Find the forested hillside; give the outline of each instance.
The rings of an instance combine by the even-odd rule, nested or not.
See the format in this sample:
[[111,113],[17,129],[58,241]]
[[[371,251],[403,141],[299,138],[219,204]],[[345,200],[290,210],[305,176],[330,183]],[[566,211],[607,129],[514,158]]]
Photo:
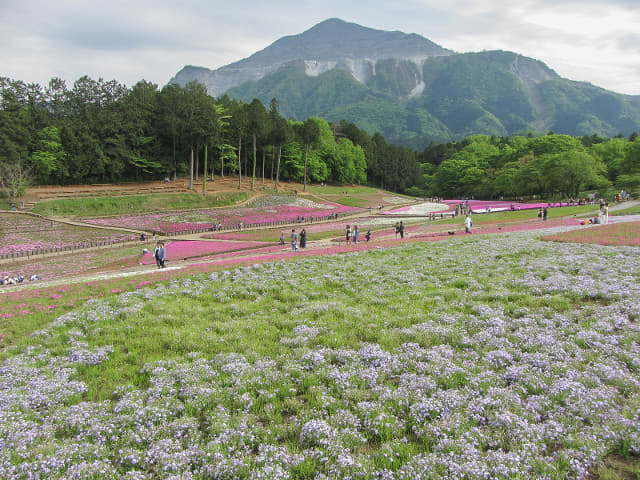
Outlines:
[[332,121],[344,119],[356,123],[370,133],[380,132],[391,142],[421,149],[432,142],[439,143],[462,139],[475,134],[506,136],[549,131],[575,136],[596,135],[609,137],[621,134],[627,136],[640,129],[640,97],[622,95],[585,83],[571,81],[560,77],[541,62],[511,52],[493,51],[431,57],[418,64],[409,60],[397,59],[379,59],[372,67],[373,74],[363,83],[346,69],[336,68],[316,76],[308,75],[304,62],[291,63],[257,81],[245,83],[226,92],[230,97],[242,100],[278,98],[283,114],[296,118],[317,115]]
[[[61,79],[52,79],[46,88],[0,77],[0,187],[5,196],[18,197],[28,184],[78,184],[116,182],[184,176],[196,179],[205,173],[210,176],[235,174],[241,183],[265,176],[277,180],[367,184],[399,192],[421,195],[493,197],[502,196],[577,196],[589,189],[608,193],[623,189],[640,193],[640,140],[635,132],[629,138],[592,135],[577,137],[559,134],[499,136],[474,135],[457,142],[433,143],[421,151],[389,143],[381,133],[370,134],[359,124],[343,120],[330,122],[312,115],[301,121],[283,118],[277,98],[273,97],[266,108],[257,98],[248,103],[208,95],[203,85],[194,82],[183,87],[173,84],[160,88],[144,80],[129,88],[115,81],[94,80],[83,76],[69,89]],[[335,71],[336,82],[344,80],[342,73]],[[299,92],[301,97],[312,92]]]
[[319,118],[312,118],[305,122],[288,121],[279,113],[277,99],[271,102],[268,110],[258,101],[243,103],[224,97],[217,100],[208,95],[203,85],[194,82],[183,87],[173,84],[160,89],[155,85],[142,80],[130,89],[115,81],[94,80],[82,76],[69,89],[63,80],[53,78],[45,88],[0,77],[0,165],[3,170],[3,187],[8,190],[27,181],[44,184],[97,183],[158,179],[193,173],[195,177],[204,173],[205,150],[207,154],[207,175],[239,174],[243,176],[266,176],[281,180],[303,180],[306,158],[309,179],[316,182],[365,183],[367,166],[363,150],[345,137],[335,139],[328,124]]

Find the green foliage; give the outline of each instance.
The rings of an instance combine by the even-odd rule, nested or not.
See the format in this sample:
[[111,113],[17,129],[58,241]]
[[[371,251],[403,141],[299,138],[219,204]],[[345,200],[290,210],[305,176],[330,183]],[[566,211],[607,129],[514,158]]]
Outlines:
[[54,126],[48,126],[41,130],[39,136],[39,149],[32,154],[32,160],[36,173],[39,178],[54,178],[59,176],[63,177],[67,175],[65,162],[66,158],[66,154],[61,143],[60,130]]
[[445,146],[429,146],[420,157],[430,160],[422,167],[429,173],[424,176],[425,191],[444,196],[473,196],[481,197],[504,196],[511,198],[522,196],[570,197],[577,198],[583,191],[598,190],[602,194],[611,195],[612,182],[619,188],[624,188],[633,192],[640,187],[640,183],[633,173],[636,164],[640,164],[640,148],[636,152],[635,143],[622,139],[604,139],[585,148],[580,140],[572,136],[551,134],[539,137],[518,137],[502,138],[482,136],[469,137],[460,143],[452,143]]
[[30,172],[19,162],[13,163],[0,163],[0,194],[4,197],[14,199],[23,195],[30,184]]
[[[625,99],[592,86],[561,80],[543,65],[509,52],[487,52],[429,58],[420,72],[412,61],[380,60],[368,84],[362,84],[344,70],[332,70],[316,77],[307,76],[302,65],[291,65],[262,80],[236,88],[232,93],[252,102],[244,103],[227,96],[215,100],[199,82],[164,87],[161,91],[152,83],[141,81],[129,89],[115,81],[94,80],[83,76],[68,89],[63,80],[53,79],[45,89],[0,77],[0,167],[3,171],[1,188],[7,196],[21,196],[29,183],[99,183],[144,180],[189,173],[193,167],[194,176],[235,172],[256,177],[256,173],[284,180],[368,184],[398,192],[473,196],[576,195],[583,190],[622,188],[635,192],[640,190],[640,141],[637,136],[609,139],[601,137],[617,129],[625,132],[640,125],[639,117]],[[505,136],[516,130],[530,130],[532,124],[564,131],[563,124],[578,121],[596,131],[578,138],[569,135]],[[540,104],[532,108],[531,85],[524,87],[521,76],[537,77],[536,94]],[[430,144],[422,152],[389,143],[388,139],[414,145]],[[329,123],[321,117],[309,117],[300,123],[282,114],[302,118],[312,113],[336,120]],[[536,118],[536,108],[547,109],[549,123]],[[421,75],[425,90],[414,89]],[[427,142],[454,139],[445,145]],[[205,144],[210,155],[204,160]]]
[[343,119],[356,123],[370,134],[380,132],[391,142],[422,149],[431,142],[446,142],[477,134],[504,136],[531,131],[554,131],[573,136],[588,135],[614,136],[620,133],[627,135],[640,129],[640,108],[632,98],[604,90],[585,83],[574,82],[561,78],[542,63],[512,52],[491,51],[485,52],[429,57],[421,67],[409,60],[383,59],[376,62],[363,84],[345,70],[334,69],[317,76],[306,76],[303,65],[288,65],[256,82],[249,82],[228,91],[229,95],[247,102],[256,97],[265,102],[276,96],[285,115],[300,119],[316,114],[334,122]]

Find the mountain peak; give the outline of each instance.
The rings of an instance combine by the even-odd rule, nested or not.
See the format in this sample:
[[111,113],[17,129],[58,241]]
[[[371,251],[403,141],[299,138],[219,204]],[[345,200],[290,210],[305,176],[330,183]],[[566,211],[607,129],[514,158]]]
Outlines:
[[279,55],[286,54],[289,60],[339,61],[346,59],[354,60],[360,59],[405,58],[427,57],[452,54],[452,51],[445,49],[425,38],[415,34],[408,34],[398,31],[388,31],[378,30],[352,23],[336,18],[332,18],[317,24],[311,28],[300,34],[281,38],[270,46],[250,58],[261,56],[266,53]]
[[[198,80],[204,83],[211,95],[219,96],[231,88],[247,81],[258,80],[285,65],[295,62],[313,62],[315,72],[327,71],[338,65],[350,65],[358,71],[367,71],[371,68],[362,64],[389,58],[413,60],[417,62],[432,56],[450,55],[454,53],[417,34],[406,34],[402,32],[377,30],[335,18],[330,18],[319,23],[300,34],[282,37],[264,49],[247,58],[212,71],[204,68],[198,71]],[[184,85],[193,79],[193,68],[181,70],[170,82]],[[360,78],[358,73],[352,71],[355,77]]]

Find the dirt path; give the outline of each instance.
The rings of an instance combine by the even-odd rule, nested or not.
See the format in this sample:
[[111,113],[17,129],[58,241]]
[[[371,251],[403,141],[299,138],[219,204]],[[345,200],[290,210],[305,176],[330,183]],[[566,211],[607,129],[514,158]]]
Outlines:
[[[153,265],[138,266],[116,271],[90,272],[83,274],[15,285],[3,286],[1,293],[43,288],[60,285],[64,285],[145,275],[152,275],[161,272],[167,272],[183,270],[196,265],[215,262],[217,260],[234,258],[240,261],[260,255],[260,249],[249,251],[245,250],[234,253],[228,252],[221,254],[178,261],[169,261],[167,269],[159,270]],[[342,244],[331,239],[308,241],[305,253],[326,249],[331,246],[338,246]],[[384,234],[376,233],[375,239],[369,246],[380,248],[380,240],[389,240],[394,238],[394,234],[390,232]],[[206,239],[198,235],[185,235],[172,237],[167,240],[177,240],[222,241],[217,239]],[[626,216],[610,217],[610,223],[634,221],[640,221],[640,215],[630,215]],[[611,206],[610,211],[625,209],[640,204],[640,201],[631,201]],[[452,227],[443,225],[443,232],[431,232],[418,235],[418,237],[434,237],[441,236],[446,239],[445,234]],[[278,252],[264,255],[280,256],[284,253],[292,252],[288,243]],[[378,210],[374,213],[362,213],[356,216],[377,217]],[[293,226],[297,227],[300,223],[293,223],[289,225],[282,225],[283,229]],[[340,218],[340,223],[348,222],[349,217]],[[87,226],[80,222],[68,222],[76,225]],[[224,183],[229,187],[232,183],[227,178]],[[567,227],[567,229],[581,228],[579,226]],[[133,233],[139,234],[144,232],[129,230]],[[545,228],[548,226],[540,223],[540,228]],[[359,237],[364,241],[364,231]],[[598,214],[596,208],[593,215]],[[398,204],[391,207],[396,209]],[[223,186],[219,181],[219,188]],[[128,229],[117,229],[123,231]]]
[[[199,265],[235,260],[239,262],[260,256],[265,257],[282,258],[284,253],[289,258],[296,258],[287,242],[281,249],[276,251],[260,252],[260,248],[207,256],[183,260],[168,260],[166,269],[159,269],[154,265],[141,265],[118,271],[88,273],[70,277],[12,285],[3,287],[1,293],[36,289],[62,285],[76,284],[104,280],[175,272]],[[306,249],[299,256],[306,256],[311,255],[315,252],[320,253],[328,248],[346,246],[345,242],[338,242],[331,238],[308,241]],[[443,225],[442,231],[420,232],[408,233],[404,241],[446,240],[449,236],[450,226]],[[356,248],[360,250],[372,248],[383,248],[388,241],[396,238],[392,232],[384,233],[378,232],[370,243],[364,242],[364,232],[359,236],[361,240]],[[610,223],[618,223],[640,221],[640,215],[610,216]],[[553,227],[550,223],[534,222],[535,230]],[[573,225],[561,225],[566,231],[581,228],[588,228],[591,226]],[[196,236],[173,237],[174,240],[204,240]],[[485,234],[501,234],[509,232],[508,227],[500,232],[488,232]],[[478,228],[475,234],[483,234],[482,229]],[[632,205],[626,204],[625,209]]]

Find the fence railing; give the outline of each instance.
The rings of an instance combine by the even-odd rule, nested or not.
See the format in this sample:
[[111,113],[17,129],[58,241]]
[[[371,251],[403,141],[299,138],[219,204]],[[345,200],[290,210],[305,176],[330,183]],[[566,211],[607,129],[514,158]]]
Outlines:
[[[5,260],[22,260],[41,255],[71,253],[75,251],[92,248],[122,246],[128,243],[142,243],[149,242],[150,236],[141,237],[140,235],[130,235],[119,239],[99,241],[86,241],[58,247],[41,248],[30,250],[0,254],[0,261]],[[166,237],[214,232],[246,230],[260,228],[267,228],[276,226],[287,225],[298,223],[304,224],[337,219],[339,214],[330,214],[332,215],[309,217],[302,217],[294,219],[266,222],[242,223],[227,224],[218,226],[208,226],[198,229],[188,229],[171,232],[152,231],[151,235],[163,236]]]
[[26,258],[29,259],[29,257],[50,254],[59,254],[67,252],[72,252],[85,249],[110,246],[119,246],[128,243],[138,243],[141,241],[140,236],[129,235],[129,236],[118,239],[106,241],[86,241],[58,247],[41,248],[30,250],[0,254],[0,260],[17,260]]
[[249,230],[259,228],[266,228],[285,225],[298,224],[307,224],[330,220],[334,220],[338,218],[338,214],[310,217],[302,217],[295,219],[281,220],[268,222],[240,223],[226,224],[218,226],[208,226],[198,229],[181,230],[173,232],[153,232],[156,234],[166,236],[173,236],[228,231]]

